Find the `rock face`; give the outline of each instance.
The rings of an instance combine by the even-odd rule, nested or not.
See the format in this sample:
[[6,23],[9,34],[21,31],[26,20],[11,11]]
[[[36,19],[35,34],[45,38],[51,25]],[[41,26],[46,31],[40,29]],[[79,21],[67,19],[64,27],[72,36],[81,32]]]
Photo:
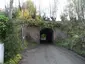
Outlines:
[[[43,30],[39,27],[33,27],[35,26],[30,27],[26,27],[26,25],[23,29],[23,33],[22,37],[23,35],[26,39],[27,40],[33,42],[41,43],[40,42],[40,31]],[[52,29],[53,31],[53,38],[52,39],[54,43],[58,38],[62,38],[63,39],[67,38],[67,34],[66,34],[62,31],[56,28],[57,29]],[[44,27],[44,29],[45,29],[45,28]],[[50,27],[50,29],[51,29],[51,28]]]

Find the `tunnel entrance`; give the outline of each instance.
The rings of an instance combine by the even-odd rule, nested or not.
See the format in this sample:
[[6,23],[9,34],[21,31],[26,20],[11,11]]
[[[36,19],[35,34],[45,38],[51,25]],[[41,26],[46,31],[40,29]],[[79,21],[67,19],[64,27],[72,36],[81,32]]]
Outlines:
[[41,30],[40,33],[40,43],[43,44],[52,44],[53,40],[53,30],[49,28],[45,28]]

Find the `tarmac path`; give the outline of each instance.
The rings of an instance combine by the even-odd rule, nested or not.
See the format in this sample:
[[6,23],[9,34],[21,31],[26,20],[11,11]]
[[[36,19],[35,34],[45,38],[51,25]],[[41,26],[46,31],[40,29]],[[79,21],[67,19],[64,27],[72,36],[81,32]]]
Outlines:
[[21,60],[19,64],[85,64],[85,59],[73,52],[63,48],[54,46],[55,45],[41,45],[36,48],[31,50],[27,50],[23,55],[23,59]]

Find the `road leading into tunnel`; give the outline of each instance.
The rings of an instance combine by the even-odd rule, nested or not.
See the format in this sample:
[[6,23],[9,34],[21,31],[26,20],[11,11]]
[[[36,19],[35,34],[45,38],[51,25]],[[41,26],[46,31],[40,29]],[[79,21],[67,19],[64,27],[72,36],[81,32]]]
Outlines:
[[23,57],[23,59],[21,60],[19,64],[85,64],[85,59],[73,52],[63,48],[54,46],[55,45],[41,45],[36,48],[31,50],[26,50],[28,51],[24,52]]

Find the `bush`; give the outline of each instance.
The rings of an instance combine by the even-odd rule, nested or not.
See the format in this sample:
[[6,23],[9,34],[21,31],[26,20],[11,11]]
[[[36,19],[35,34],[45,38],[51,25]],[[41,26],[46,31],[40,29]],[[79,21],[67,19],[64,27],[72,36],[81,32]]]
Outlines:
[[[11,60],[9,59],[14,59],[12,58],[16,57],[16,55],[20,53],[22,51],[23,47],[22,46],[22,42],[20,36],[20,27],[16,26],[11,22],[9,21],[7,25],[8,25],[9,28],[6,33],[7,34],[5,40],[3,41],[5,45],[5,60],[6,64],[8,62],[10,63],[7,64],[11,64],[9,61]],[[13,64],[14,64],[14,63],[13,62]],[[15,62],[15,64],[16,64],[16,63]]]
[[6,32],[8,29],[7,25],[8,19],[9,18],[3,15],[0,15],[0,38],[1,40],[5,39],[6,36]]
[[[16,25],[12,22],[14,21],[9,21],[8,17],[4,16],[5,15],[0,15],[0,42],[1,40],[4,44],[5,48],[5,63],[8,64],[17,64],[18,61],[21,56],[19,54],[22,50],[23,49],[22,44],[22,42],[20,36],[21,38],[20,34],[21,30],[21,26],[20,25]],[[18,53],[19,56],[17,56]],[[15,62],[15,60],[16,60],[16,61]]]
[[10,59],[9,61],[5,62],[5,64],[18,64],[21,59],[21,55],[19,54],[18,53],[15,57]]
[[62,30],[66,32],[67,33],[69,37],[68,38],[63,40],[59,38],[57,42],[56,43],[57,45],[65,47],[76,52],[81,55],[85,56],[85,35],[84,37],[85,33],[85,30],[84,29],[85,25],[79,22],[75,23],[77,22],[70,22],[69,20],[68,24],[66,21],[67,24],[64,24],[64,26]]

